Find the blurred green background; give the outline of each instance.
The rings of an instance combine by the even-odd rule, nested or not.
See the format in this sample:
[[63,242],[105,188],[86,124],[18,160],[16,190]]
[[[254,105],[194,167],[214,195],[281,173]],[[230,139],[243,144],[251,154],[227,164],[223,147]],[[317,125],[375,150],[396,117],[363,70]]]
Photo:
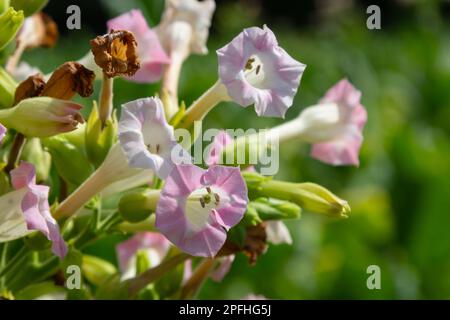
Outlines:
[[[370,31],[366,27],[366,2],[346,0],[280,1],[219,1],[208,45],[210,52],[208,56],[191,56],[183,69],[179,96],[189,104],[217,80],[217,63],[215,50],[227,43],[245,27],[267,24],[276,34],[281,45],[294,57],[307,65],[294,105],[287,114],[288,119],[296,116],[301,109],[318,101],[325,91],[341,78],[346,77],[363,92],[362,101],[368,111],[369,120],[364,132],[365,139],[361,153],[360,168],[330,167],[309,157],[309,146],[292,142],[281,147],[281,167],[278,178],[294,181],[309,181],[321,184],[350,202],[352,213],[350,219],[338,221],[305,213],[301,220],[287,223],[295,242],[293,246],[271,246],[252,268],[243,256],[238,257],[229,274],[222,283],[207,282],[198,298],[241,298],[250,292],[275,299],[383,299],[450,298],[450,13],[450,3],[439,1],[386,1],[381,3],[382,29]],[[69,31],[65,29],[66,9],[73,1],[52,0],[45,10],[58,21],[62,36],[56,48],[31,50],[24,55],[24,60],[48,72],[64,61],[78,59],[89,50],[88,40],[106,30],[106,20],[132,8],[142,9],[152,27],[157,24],[164,4],[162,0],[100,1],[79,1],[82,13],[82,30]],[[221,104],[207,117],[207,127],[228,128],[265,128],[281,123],[281,119],[257,118],[252,108],[243,109],[233,104]],[[115,105],[158,92],[158,85],[141,85],[119,80],[115,89]],[[382,290],[368,290],[366,286],[368,265],[381,266]],[[99,244],[90,249],[91,253],[114,260],[114,247]]]

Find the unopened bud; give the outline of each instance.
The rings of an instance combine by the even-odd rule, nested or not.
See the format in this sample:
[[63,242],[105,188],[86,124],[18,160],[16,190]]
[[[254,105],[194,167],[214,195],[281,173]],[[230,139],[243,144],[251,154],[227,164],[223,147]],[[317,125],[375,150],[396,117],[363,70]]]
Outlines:
[[24,20],[24,16],[23,11],[16,11],[10,6],[4,13],[0,15],[0,50],[4,49],[15,37],[22,24]]
[[0,110],[0,122],[8,128],[12,128],[28,137],[47,137],[75,130],[79,123],[83,123],[84,120],[80,112],[82,106],[73,102],[46,97],[38,97],[23,100],[14,107],[6,110]]
[[14,101],[14,95],[17,85],[16,81],[1,67],[0,68],[0,109],[3,109],[8,108],[12,106]]
[[264,180],[264,177],[257,179],[257,173],[252,173],[242,172],[243,176],[246,181],[248,180],[249,197],[253,199],[261,197],[267,197],[289,201],[298,205],[303,209],[310,212],[324,214],[337,217],[346,218],[350,212],[350,207],[347,201],[341,199],[322,186],[312,183],[295,183],[273,180]]
[[92,164],[97,168],[102,163],[112,146],[116,143],[117,137],[118,123],[114,112],[112,117],[106,121],[105,126],[102,126],[102,123],[99,117],[98,109],[95,101],[87,122],[86,129],[86,149],[88,157]]
[[29,16],[35,13],[40,11],[48,2],[50,0],[31,0],[33,1],[27,0],[11,0],[11,1],[10,5],[16,9],[17,10],[23,10],[26,16]]
[[44,145],[50,153],[53,161],[59,174],[64,180],[77,186],[83,182],[90,176],[93,171],[93,169],[82,150],[79,149],[61,136],[53,137],[43,140]]
[[125,194],[120,200],[119,205],[119,212],[125,221],[135,223],[143,221],[149,217],[151,213],[155,212],[157,203],[159,199],[160,190],[142,189]]
[[93,284],[99,286],[106,282],[110,278],[118,272],[114,265],[107,261],[97,257],[88,255],[83,255],[82,260],[82,267],[83,273],[87,280]]

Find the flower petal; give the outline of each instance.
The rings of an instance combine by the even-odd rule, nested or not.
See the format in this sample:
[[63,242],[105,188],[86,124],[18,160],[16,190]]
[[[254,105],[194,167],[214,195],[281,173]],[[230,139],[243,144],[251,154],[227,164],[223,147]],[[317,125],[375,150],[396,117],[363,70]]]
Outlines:
[[28,230],[36,230],[42,232],[52,243],[52,249],[53,253],[63,259],[67,253],[67,247],[61,235],[56,220],[51,216],[48,200],[49,186],[36,185],[35,170],[31,164],[24,162],[22,162],[19,167],[11,172],[13,187],[19,190],[24,189],[28,189],[21,203],[21,207]]

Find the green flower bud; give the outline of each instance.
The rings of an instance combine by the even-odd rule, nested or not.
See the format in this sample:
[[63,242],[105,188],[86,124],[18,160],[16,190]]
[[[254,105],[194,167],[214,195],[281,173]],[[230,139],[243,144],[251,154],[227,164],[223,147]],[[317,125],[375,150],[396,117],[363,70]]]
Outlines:
[[8,7],[9,9],[10,4],[10,0],[0,0],[0,14],[3,14],[7,9]]
[[96,296],[96,300],[125,300],[129,299],[129,282],[127,281],[121,282],[119,274],[115,274],[105,280],[101,286],[97,289]]
[[35,167],[37,180],[38,182],[47,180],[50,172],[51,164],[51,156],[48,152],[43,149],[40,139],[36,138],[32,138],[27,141],[24,147],[22,152],[21,159],[30,163],[33,163]]
[[23,10],[25,14],[26,17],[30,16],[39,11],[41,11],[41,9],[45,7],[49,0],[11,0],[11,4],[9,4],[17,10]]
[[301,212],[301,208],[297,205],[291,202],[270,198],[259,198],[249,203],[249,207],[255,210],[262,221],[271,220],[296,219],[300,218]]
[[82,260],[82,267],[83,273],[87,280],[94,285],[99,286],[103,284],[114,275],[117,274],[117,270],[114,265],[107,261],[97,257],[88,255],[83,255]]
[[116,115],[113,112],[112,118],[107,120],[104,127],[103,127],[100,119],[96,102],[95,101],[87,122],[86,129],[86,147],[88,158],[95,167],[99,167],[104,160],[109,151],[116,141],[118,126]]
[[46,97],[37,97],[21,100],[15,107],[8,109],[0,110],[0,121],[5,127],[14,129],[28,137],[47,137],[75,130],[79,123],[83,123],[84,120],[80,112],[82,106],[73,102]]
[[269,180],[255,173],[251,173],[243,172],[243,176],[247,183],[250,198],[255,199],[261,197],[269,197],[292,202],[298,205],[303,209],[310,212],[324,214],[337,217],[346,218],[351,211],[350,207],[346,201],[338,197],[322,186],[312,183],[295,183],[273,180]]
[[14,101],[14,97],[16,88],[18,85],[12,77],[1,67],[0,68],[0,109],[2,109],[11,107]]
[[23,11],[17,11],[10,7],[0,16],[0,50],[4,49],[15,37],[22,24],[24,20],[24,15]]
[[153,211],[155,212],[157,203],[159,199],[160,190],[146,189],[142,189],[125,194],[120,200],[118,208],[120,214],[124,220],[129,222],[136,223],[143,221],[149,217]]
[[44,145],[50,153],[59,175],[66,181],[77,186],[86,180],[93,172],[93,168],[82,151],[69,142],[65,138],[58,136],[43,140]]

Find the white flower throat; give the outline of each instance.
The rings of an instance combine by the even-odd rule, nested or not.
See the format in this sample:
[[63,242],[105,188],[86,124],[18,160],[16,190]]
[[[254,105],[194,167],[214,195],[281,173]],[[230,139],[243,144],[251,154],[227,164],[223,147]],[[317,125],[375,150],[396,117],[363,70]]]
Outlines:
[[212,187],[206,187],[204,188],[198,189],[191,193],[187,199],[185,211],[187,220],[196,231],[202,230],[207,224],[209,222],[211,211],[215,210],[225,203],[226,203],[228,198],[222,190]]
[[260,89],[264,89],[266,84],[265,77],[264,63],[260,57],[253,55],[248,59],[243,71],[244,71],[244,75],[247,81],[253,86]]

